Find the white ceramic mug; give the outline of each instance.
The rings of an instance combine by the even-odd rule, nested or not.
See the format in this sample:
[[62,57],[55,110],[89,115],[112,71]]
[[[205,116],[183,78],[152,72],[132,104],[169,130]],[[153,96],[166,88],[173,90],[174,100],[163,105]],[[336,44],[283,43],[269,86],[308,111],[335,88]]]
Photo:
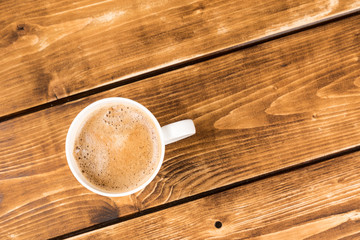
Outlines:
[[[75,118],[69,128],[66,139],[66,156],[68,164],[74,176],[84,187],[93,192],[104,196],[113,197],[117,197],[129,195],[142,189],[150,183],[155,177],[159,171],[163,161],[165,152],[165,145],[175,142],[195,134],[195,127],[193,121],[189,119],[180,121],[161,127],[159,123],[152,113],[149,110],[139,103],[129,99],[117,97],[110,98],[107,98],[94,102],[82,110]],[[156,168],[147,180],[141,185],[135,188],[125,192],[116,192],[106,191],[98,187],[90,182],[83,176],[73,155],[75,139],[77,135],[77,131],[81,129],[82,125],[87,119],[90,114],[96,110],[104,106],[108,106],[110,104],[129,104],[134,106],[143,111],[153,122],[160,137],[161,145],[161,150],[160,159]]]

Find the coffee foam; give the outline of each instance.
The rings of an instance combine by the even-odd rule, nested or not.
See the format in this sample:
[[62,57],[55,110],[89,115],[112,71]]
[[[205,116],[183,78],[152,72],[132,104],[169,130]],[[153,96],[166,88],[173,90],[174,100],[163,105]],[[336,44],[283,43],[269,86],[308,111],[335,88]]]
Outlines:
[[161,147],[160,138],[153,122],[142,110],[132,105],[117,104],[113,104],[99,108],[92,113],[83,124],[78,133],[75,141],[74,150],[74,156],[83,175],[89,182],[102,189],[108,191],[122,192],[131,190],[139,186],[149,179],[157,166],[161,156]]

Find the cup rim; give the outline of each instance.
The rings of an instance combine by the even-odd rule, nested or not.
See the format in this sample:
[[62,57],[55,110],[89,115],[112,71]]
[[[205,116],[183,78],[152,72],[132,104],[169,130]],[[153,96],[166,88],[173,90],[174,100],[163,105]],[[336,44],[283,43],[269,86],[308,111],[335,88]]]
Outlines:
[[[68,130],[66,138],[65,149],[66,157],[68,165],[72,173],[78,181],[82,185],[89,190],[100,195],[110,197],[120,197],[129,195],[139,191],[147,186],[155,177],[158,173],[162,165],[164,159],[165,151],[165,143],[160,124],[153,114],[144,106],[136,101],[127,98],[117,97],[111,97],[98,100],[90,104],[80,111],[77,115],[73,120]],[[161,150],[160,159],[156,168],[153,172],[151,176],[142,184],[136,188],[126,192],[114,193],[104,192],[91,186],[91,183],[86,182],[85,178],[77,171],[78,167],[74,158],[73,153],[73,149],[76,133],[76,132],[87,116],[100,107],[109,103],[125,103],[137,106],[139,108],[148,115],[153,122],[158,132],[160,138]]]

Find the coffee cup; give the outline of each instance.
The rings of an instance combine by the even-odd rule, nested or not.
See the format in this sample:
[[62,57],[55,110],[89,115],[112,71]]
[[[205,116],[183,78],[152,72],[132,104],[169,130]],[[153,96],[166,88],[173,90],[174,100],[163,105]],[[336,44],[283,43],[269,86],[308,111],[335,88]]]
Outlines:
[[84,187],[93,192],[107,197],[119,197],[132,194],[146,187],[155,177],[158,173],[164,160],[165,145],[181,140],[195,134],[195,127],[193,121],[188,119],[169,124],[161,127],[154,115],[145,107],[136,101],[119,97],[111,97],[94,102],[83,109],[75,118],[71,124],[66,137],[66,156],[69,167],[74,176]]

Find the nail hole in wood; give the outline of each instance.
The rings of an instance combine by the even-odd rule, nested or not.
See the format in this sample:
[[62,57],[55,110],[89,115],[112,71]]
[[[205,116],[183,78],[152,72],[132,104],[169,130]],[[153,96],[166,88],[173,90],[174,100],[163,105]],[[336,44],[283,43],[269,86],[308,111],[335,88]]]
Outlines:
[[24,25],[23,24],[19,24],[18,26],[17,24],[17,30],[19,31],[23,31],[24,29]]
[[220,228],[222,227],[222,223],[220,221],[216,221],[215,223],[215,227],[219,229]]

